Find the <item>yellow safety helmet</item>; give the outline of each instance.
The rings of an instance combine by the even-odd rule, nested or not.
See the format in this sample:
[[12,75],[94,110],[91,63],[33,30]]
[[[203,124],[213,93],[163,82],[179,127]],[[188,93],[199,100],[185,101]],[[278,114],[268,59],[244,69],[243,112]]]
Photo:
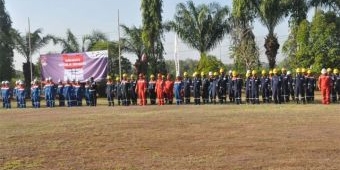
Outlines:
[[275,74],[279,73],[278,72],[276,68],[274,69],[273,70],[274,75]]
[[235,71],[232,71],[232,75],[235,76],[239,75],[238,74],[237,71],[233,70]]
[[286,68],[283,67],[281,70],[282,72],[286,71]]
[[198,74],[198,72],[194,72],[193,75],[193,77],[196,77]]
[[273,74],[273,71],[271,70],[270,69],[269,74]]
[[252,70],[252,75],[256,75],[257,73],[257,71],[256,70]]
[[126,75],[124,72],[123,77],[127,77],[127,73]]
[[155,77],[153,73],[152,75],[151,73],[150,78],[154,78]]
[[222,67],[220,70],[220,73],[224,73],[224,69]]
[[112,77],[108,75],[106,78],[107,79],[112,79]]
[[201,75],[202,76],[206,75],[205,74],[202,70]]
[[304,69],[303,67],[301,70],[302,73],[305,73],[306,71],[305,67]]
[[311,74],[312,72],[309,68],[307,71],[307,74]]
[[246,78],[249,78],[251,74],[250,73],[246,73]]
[[120,81],[120,78],[118,77],[116,77],[116,81]]
[[266,75],[266,70],[262,70],[261,74],[264,75]]
[[214,76],[218,76],[219,75],[218,72],[214,72]]
[[188,76],[188,73],[186,72],[183,73],[184,76]]
[[327,68],[327,72],[330,72],[328,73],[332,72],[332,69],[331,68]]
[[296,71],[296,73],[301,73],[301,69],[299,68],[297,68]]
[[135,76],[136,75],[132,74],[130,76],[131,79],[135,78]]
[[339,72],[339,71],[336,67],[333,71],[334,74],[338,74]]

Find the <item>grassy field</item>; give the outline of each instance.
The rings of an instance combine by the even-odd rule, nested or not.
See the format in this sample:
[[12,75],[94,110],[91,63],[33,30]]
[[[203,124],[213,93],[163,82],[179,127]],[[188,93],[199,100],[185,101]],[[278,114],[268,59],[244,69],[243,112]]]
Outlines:
[[340,104],[325,106],[319,104],[309,105],[270,105],[230,105],[202,106],[198,107],[192,106],[153,106],[141,107],[137,106],[125,107],[108,107],[103,105],[98,107],[39,109],[16,109],[6,110],[0,109],[0,169],[125,169],[129,170],[146,169],[167,169],[171,170],[178,169],[298,169],[340,169]]

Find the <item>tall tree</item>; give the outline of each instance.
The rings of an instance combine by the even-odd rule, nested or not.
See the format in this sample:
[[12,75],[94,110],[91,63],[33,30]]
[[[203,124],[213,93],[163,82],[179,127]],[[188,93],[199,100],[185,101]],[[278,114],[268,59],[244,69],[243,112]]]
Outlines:
[[82,39],[82,50],[83,52],[88,51],[98,42],[107,42],[108,40],[107,36],[103,32],[96,30],[94,30],[91,34],[85,35]]
[[165,67],[165,63],[163,55],[164,55],[164,48],[162,43],[163,37],[162,14],[163,10],[162,9],[163,0],[142,0],[141,6],[142,16],[142,38],[145,48],[145,52],[147,55],[147,60],[150,65],[151,72],[155,73],[159,72],[164,73],[166,72]]
[[205,68],[204,64],[207,59],[202,57],[207,57],[206,53],[215,48],[223,39],[226,34],[230,32],[230,27],[228,19],[229,14],[229,10],[227,6],[222,7],[219,3],[201,4],[196,6],[193,1],[189,1],[186,3],[179,3],[176,9],[176,13],[173,21],[171,21],[167,24],[170,29],[175,31],[180,38],[191,47],[199,51],[201,58],[199,64],[198,68]]
[[144,60],[142,58],[143,54],[145,50],[145,47],[143,43],[142,36],[142,29],[134,26],[130,28],[124,25],[121,25],[122,30],[123,28],[124,33],[124,37],[122,38],[122,42],[124,47],[123,50],[127,52],[132,53],[137,57],[135,64],[134,64],[136,71],[137,74],[142,73],[146,73],[147,71],[148,63]]
[[70,29],[67,29],[66,34],[66,38],[56,37],[52,35],[48,35],[48,37],[52,39],[54,43],[54,44],[58,44],[62,46],[62,50],[61,53],[73,53],[80,52],[80,46],[78,42],[77,37],[72,33]]
[[[13,37],[13,39],[15,43],[15,47],[16,51],[24,57],[25,57],[26,61],[23,65],[23,70],[24,74],[25,82],[28,87],[30,86],[32,80],[31,79],[30,64],[32,64],[33,69],[35,68],[34,67],[33,63],[31,63],[31,59],[32,55],[39,51],[41,48],[47,45],[50,39],[50,37],[46,36],[42,36],[42,29],[40,28],[31,33],[26,33],[25,35],[21,35],[18,31],[14,30]],[[31,49],[29,48],[29,43],[32,43],[31,44]],[[34,74],[32,73],[34,77],[35,75]],[[30,38],[30,42],[29,41]]]
[[13,76],[14,72],[13,63],[13,42],[11,36],[11,32],[12,28],[11,27],[11,22],[12,24],[10,17],[7,12],[5,8],[5,4],[4,0],[0,0],[0,72],[1,72],[0,76],[0,80],[6,80],[10,81]]

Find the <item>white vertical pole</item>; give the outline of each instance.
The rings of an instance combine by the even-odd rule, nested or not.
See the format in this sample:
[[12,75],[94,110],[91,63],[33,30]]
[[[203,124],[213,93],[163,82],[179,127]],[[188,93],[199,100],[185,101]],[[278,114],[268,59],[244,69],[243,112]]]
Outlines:
[[122,78],[121,67],[121,49],[120,34],[120,28],[119,13],[119,8],[118,10],[118,53],[119,57],[118,55],[119,59],[119,74],[120,80]]
[[176,72],[176,76],[180,75],[179,64],[179,62],[177,54],[177,34],[175,34],[174,47],[174,56],[175,66]]
[[30,63],[30,70],[31,82],[33,79],[33,74],[32,65],[32,61],[31,52],[32,54],[31,47],[31,39],[30,24],[30,20],[28,17],[28,37],[29,43],[28,41],[29,49],[29,56],[28,56],[30,61],[29,65]]

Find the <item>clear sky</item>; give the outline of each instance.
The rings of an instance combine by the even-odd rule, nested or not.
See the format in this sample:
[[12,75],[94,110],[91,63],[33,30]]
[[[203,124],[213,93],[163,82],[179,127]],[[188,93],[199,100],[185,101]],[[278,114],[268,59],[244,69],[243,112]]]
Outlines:
[[[118,8],[120,12],[120,23],[129,26],[135,25],[140,26],[142,22],[140,7],[142,0],[5,0],[6,8],[10,15],[13,23],[13,27],[23,33],[28,31],[28,17],[30,18],[31,24],[31,30],[35,30],[42,27],[44,35],[51,34],[65,38],[66,29],[70,28],[80,41],[83,35],[91,33],[94,30],[99,30],[107,34],[111,40],[118,40],[118,35],[117,26]],[[267,61],[264,52],[263,43],[264,45],[264,38],[267,33],[267,29],[258,22],[254,23],[254,32],[256,36],[256,40],[260,49],[261,55],[260,57],[261,61]],[[233,63],[229,56],[229,39],[227,35],[225,39],[215,50],[209,53],[217,56],[225,63]],[[186,0],[163,0],[163,19],[164,21],[173,19],[176,9],[176,5],[181,2],[186,2]],[[198,52],[187,47],[181,40],[178,44],[178,56],[182,59],[190,57],[195,59],[199,58]],[[174,54],[174,33],[166,33],[164,45],[165,45],[166,59],[172,59]],[[288,24],[285,19],[275,30],[281,45],[288,36]],[[39,53],[44,54],[50,52],[60,52],[60,47],[51,44],[46,47],[41,49]],[[22,70],[23,57],[16,53],[15,56],[15,69]],[[231,8],[231,0],[215,0],[222,5],[227,5]],[[195,4],[206,3],[214,2],[214,0],[194,0]],[[136,58],[130,54],[122,54],[128,57],[133,63]],[[39,54],[33,55],[33,61],[37,61]],[[283,59],[280,49],[278,56],[279,61]]]

